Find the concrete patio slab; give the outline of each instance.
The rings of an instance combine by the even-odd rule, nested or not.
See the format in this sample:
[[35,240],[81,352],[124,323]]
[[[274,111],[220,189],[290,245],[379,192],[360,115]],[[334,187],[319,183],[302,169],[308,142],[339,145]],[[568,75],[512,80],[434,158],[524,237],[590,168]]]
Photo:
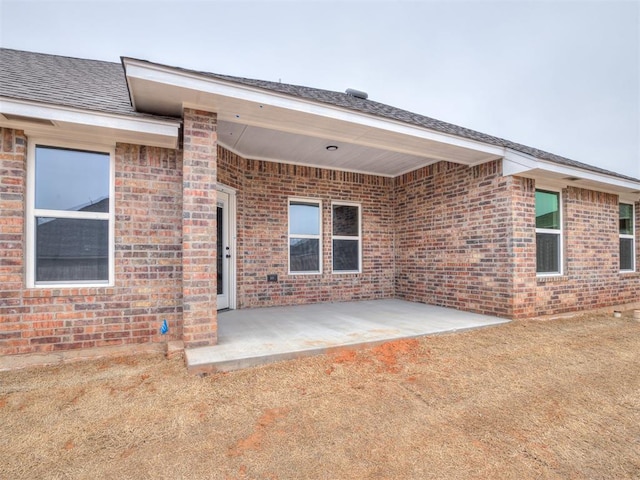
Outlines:
[[197,373],[234,370],[282,360],[325,353],[333,349],[362,347],[399,339],[472,329],[505,323],[506,319],[395,299],[354,302],[314,304],[310,305],[239,310],[218,313],[218,345],[185,350],[187,365],[190,371]]

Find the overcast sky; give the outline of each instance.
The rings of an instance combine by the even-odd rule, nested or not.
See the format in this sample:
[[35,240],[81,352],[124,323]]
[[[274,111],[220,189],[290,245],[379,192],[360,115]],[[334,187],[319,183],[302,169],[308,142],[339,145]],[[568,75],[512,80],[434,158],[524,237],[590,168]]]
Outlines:
[[60,1],[0,0],[0,45],[4,47],[119,62],[119,56],[135,57],[175,66],[341,91],[351,88],[367,91],[371,99],[629,175],[640,178],[640,1],[518,1],[320,1],[157,1]]

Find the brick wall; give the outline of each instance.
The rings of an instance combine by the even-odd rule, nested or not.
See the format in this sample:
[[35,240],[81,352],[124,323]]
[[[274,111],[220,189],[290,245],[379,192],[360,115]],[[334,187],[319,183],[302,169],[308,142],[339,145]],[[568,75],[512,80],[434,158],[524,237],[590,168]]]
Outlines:
[[170,329],[166,339],[182,339],[182,273],[181,230],[182,208],[181,196],[182,184],[182,155],[176,150],[121,144],[116,146],[116,248],[115,265],[116,297],[123,300],[112,300],[112,307],[123,301],[126,307],[120,316],[125,324],[130,320],[139,324],[135,327],[144,330],[146,323],[148,330],[135,333],[144,341],[163,341],[157,333],[162,321],[166,319]]
[[23,246],[25,187],[26,177],[25,167],[26,159],[26,140],[22,132],[8,129],[0,129],[0,353],[14,353],[29,347],[29,338],[23,335],[25,328],[21,321],[23,315],[31,314],[29,306],[23,305],[22,294],[24,283],[24,269]]
[[[563,192],[564,246],[564,276],[542,278],[536,277],[535,180],[516,177],[501,178],[499,161],[471,168],[442,162],[410,173],[396,179],[396,217],[398,222],[396,241],[396,296],[409,300],[514,318],[522,318],[617,305],[639,301],[640,273],[619,273],[618,196],[576,188],[567,188]],[[638,234],[639,206],[636,204],[636,238]],[[637,264],[640,259],[640,249],[636,248]]]
[[[238,257],[237,274],[238,307],[242,308],[322,302],[390,298],[394,296],[393,219],[393,181],[388,178],[309,167],[243,159],[223,149],[219,149],[218,182],[238,189],[237,246]],[[316,275],[288,275],[288,201],[289,197],[301,197],[322,200],[323,246],[323,273]],[[331,260],[331,201],[345,201],[361,203],[363,246],[362,274],[333,274]],[[266,276],[272,273],[278,275],[278,283],[268,283]]]
[[[619,273],[619,199],[617,195],[571,187],[563,190],[564,258],[564,276],[537,280],[535,315],[544,315],[631,303],[640,301],[640,273]],[[636,248],[638,243],[638,205],[636,204]],[[635,249],[638,260],[639,248]]]
[[524,318],[536,315],[536,240],[535,227],[536,223],[535,216],[535,180],[515,176],[510,183],[509,197],[511,216],[511,232],[509,240],[510,244],[512,271],[511,298],[511,318]]
[[[519,318],[637,301],[640,274],[619,274],[618,269],[617,196],[572,189],[564,193],[566,273],[562,278],[542,280],[536,276],[535,215],[535,180],[516,177],[502,177],[500,161],[472,167],[443,162],[414,171],[392,180],[378,177],[244,159],[219,147],[219,181],[238,190],[238,308],[393,297],[513,318]],[[323,275],[287,275],[287,201],[289,197],[308,197],[323,200]],[[331,201],[357,201],[363,201],[364,266],[362,274],[335,275],[331,273]],[[278,273],[279,283],[266,283],[266,273]],[[607,225],[592,231],[593,222]]]
[[216,222],[217,128],[217,117],[215,113],[190,109],[185,109],[183,113],[184,123],[183,147],[182,226],[183,283],[182,287],[183,305],[183,338],[187,348],[217,344],[217,297],[215,289],[216,274],[216,243],[217,235]]
[[514,179],[501,177],[500,161],[472,167],[440,162],[396,178],[396,204],[395,208],[396,226],[396,296],[404,299],[465,310],[507,316],[511,314],[511,293],[513,274],[510,258],[512,245],[511,238],[510,187]]
[[[215,279],[215,182],[237,189],[237,280],[238,308],[396,297],[455,308],[517,318],[614,305],[638,301],[640,273],[619,273],[618,242],[618,196],[571,187],[564,190],[565,273],[562,277],[543,280],[535,276],[535,181],[527,179],[501,176],[500,162],[470,167],[441,162],[392,179],[368,175],[244,159],[216,145],[216,115],[187,110],[185,136],[188,164],[185,169],[180,151],[123,144],[116,145],[115,226],[115,287],[25,289],[24,249],[27,139],[22,132],[0,128],[0,354],[44,352],[186,338],[189,346],[216,342]],[[318,275],[288,275],[288,200],[291,196],[313,198],[323,201],[323,273]],[[363,269],[360,274],[333,274],[331,262],[331,201],[358,202],[362,207]],[[170,333],[163,337],[157,332],[163,319],[169,321]],[[183,297],[191,319],[183,325]],[[265,276],[276,273],[280,281],[270,284]],[[636,236],[640,222],[640,206],[636,204]],[[189,202],[183,209],[183,191]],[[189,279],[183,281],[186,266]]]
[[[30,353],[161,341],[181,338],[181,216],[182,160],[177,151],[129,145],[116,145],[116,204],[115,252],[116,286],[108,288],[92,288],[26,289],[24,277],[24,206],[26,175],[26,139],[23,133],[3,128],[0,132],[0,257],[0,354]],[[169,335],[162,337],[158,331],[161,323],[165,318],[170,326]]]

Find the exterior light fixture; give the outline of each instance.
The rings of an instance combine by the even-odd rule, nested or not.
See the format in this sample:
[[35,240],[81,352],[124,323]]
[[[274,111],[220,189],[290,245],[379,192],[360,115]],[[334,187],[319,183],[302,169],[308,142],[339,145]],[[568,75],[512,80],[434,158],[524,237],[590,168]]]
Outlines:
[[328,145],[327,147],[326,145],[326,150],[330,151],[334,151],[338,150],[338,146],[334,145]]

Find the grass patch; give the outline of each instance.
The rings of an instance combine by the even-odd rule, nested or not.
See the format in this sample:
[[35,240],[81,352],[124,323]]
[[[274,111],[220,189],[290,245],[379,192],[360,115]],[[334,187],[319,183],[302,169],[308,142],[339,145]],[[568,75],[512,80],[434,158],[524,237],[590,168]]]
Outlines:
[[640,325],[626,311],[621,319],[597,314],[550,321],[518,321],[487,329],[389,343],[368,349],[308,358],[201,378],[187,373],[180,359],[168,361],[159,356],[138,356],[0,373],[0,478],[22,479],[45,478],[206,478],[235,479],[264,478],[413,478],[417,479],[640,478]]

